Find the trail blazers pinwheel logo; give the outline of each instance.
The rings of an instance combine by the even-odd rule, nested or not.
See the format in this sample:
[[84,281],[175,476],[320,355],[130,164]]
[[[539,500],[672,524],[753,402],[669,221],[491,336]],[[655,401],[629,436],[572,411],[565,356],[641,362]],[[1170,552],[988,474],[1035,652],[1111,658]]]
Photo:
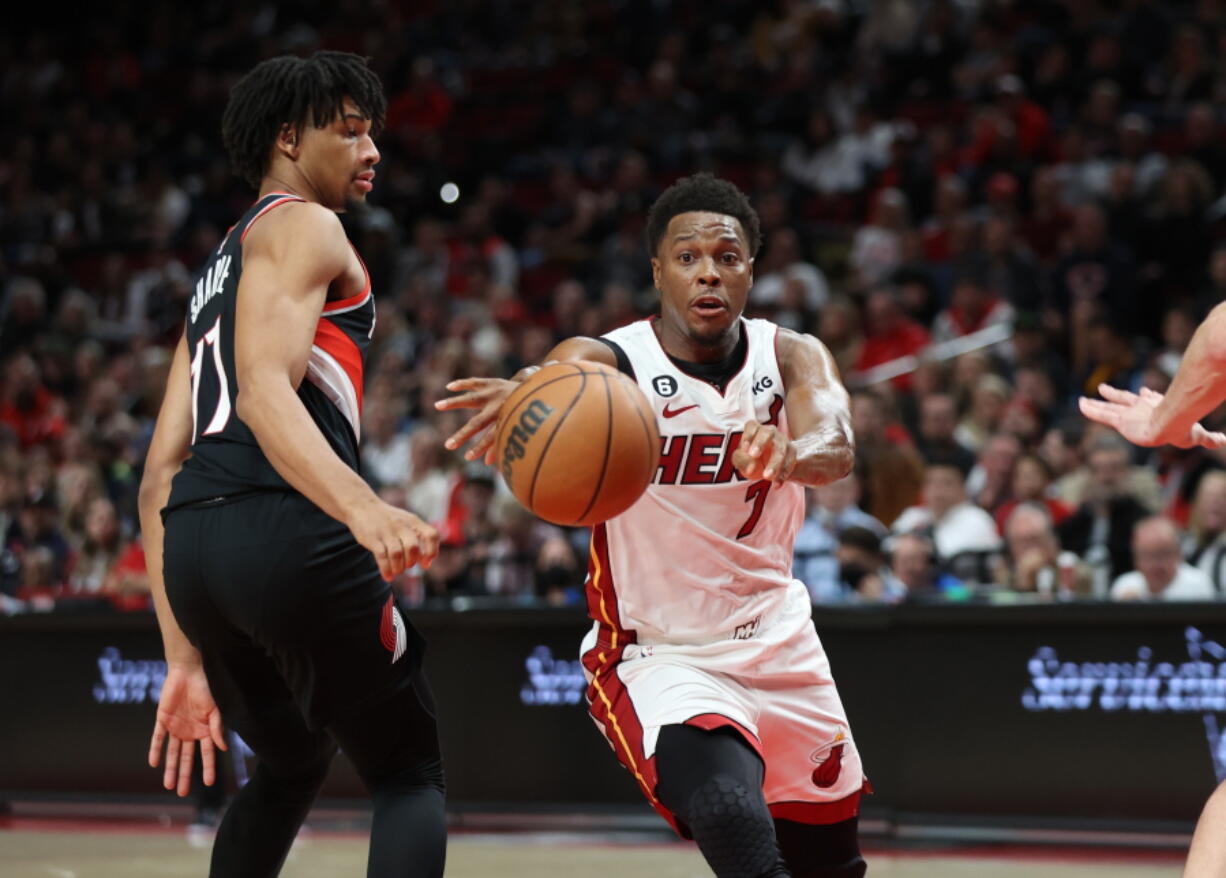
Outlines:
[[1027,665],[1030,681],[1022,695],[1022,707],[1033,712],[1103,711],[1109,713],[1143,713],[1199,714],[1202,718],[1217,779],[1226,781],[1226,647],[1205,637],[1200,630],[1190,626],[1185,631],[1187,660],[1156,657],[1149,646],[1136,649],[1135,658],[1116,662],[1089,661],[1081,662],[1061,658],[1054,647],[1040,646]]

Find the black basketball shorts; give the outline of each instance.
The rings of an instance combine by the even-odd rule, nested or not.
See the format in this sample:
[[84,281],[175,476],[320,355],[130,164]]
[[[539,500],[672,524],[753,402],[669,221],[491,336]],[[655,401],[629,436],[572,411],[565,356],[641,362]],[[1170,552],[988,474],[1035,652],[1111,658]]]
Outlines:
[[181,629],[204,656],[205,669],[226,668],[215,676],[242,686],[244,662],[252,665],[252,680],[264,676],[271,661],[311,729],[321,729],[351,709],[388,697],[411,683],[424,651],[424,642],[405,617],[370,552],[356,542],[347,528],[298,493],[269,492],[175,509],[165,519],[164,568],[168,600]]

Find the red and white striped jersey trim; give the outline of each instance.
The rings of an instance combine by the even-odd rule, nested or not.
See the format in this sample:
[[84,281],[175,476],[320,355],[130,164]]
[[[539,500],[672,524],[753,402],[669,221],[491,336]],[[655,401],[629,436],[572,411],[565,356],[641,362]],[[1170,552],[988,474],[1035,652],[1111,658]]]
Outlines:
[[323,313],[331,316],[352,311],[357,309],[363,307],[372,296],[369,286],[362,293],[346,299],[337,300],[326,304],[323,309]]
[[312,345],[311,353],[307,366],[306,378],[316,386],[334,403],[349,422],[354,432],[355,439],[360,441],[360,408],[358,395],[347,372],[334,357],[318,345]]

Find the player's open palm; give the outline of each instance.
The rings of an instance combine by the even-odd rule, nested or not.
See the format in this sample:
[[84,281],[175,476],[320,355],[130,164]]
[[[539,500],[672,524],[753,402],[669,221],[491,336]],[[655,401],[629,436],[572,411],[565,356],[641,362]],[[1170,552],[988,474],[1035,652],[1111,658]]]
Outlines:
[[357,542],[372,552],[385,580],[390,581],[407,569],[417,564],[428,568],[438,552],[439,539],[437,530],[414,514],[381,501],[377,501],[350,514],[347,524]]
[[1126,439],[1135,444],[1149,447],[1168,444],[1183,448],[1199,445],[1208,448],[1226,448],[1226,434],[1210,431],[1198,424],[1180,435],[1172,432],[1159,432],[1155,426],[1157,422],[1156,410],[1164,395],[1143,387],[1138,394],[1100,383],[1098,390],[1104,399],[1098,400],[1082,397],[1079,401],[1079,408],[1087,418],[1114,428]]
[[780,485],[789,478],[796,464],[796,451],[791,441],[776,426],[760,424],[756,421],[748,421],[744,427],[740,441],[732,457],[733,465],[740,474],[751,481],[766,479]]
[[156,768],[162,760],[163,747],[165,751],[163,782],[165,789],[176,789],[178,796],[186,796],[190,790],[195,747],[199,741],[203,778],[205,785],[213,785],[216,776],[214,748],[226,749],[221,714],[214,700],[202,667],[170,665],[160,693],[157,715],[149,753],[149,765]]
[[477,413],[443,443],[450,450],[455,450],[476,436],[477,440],[465,454],[467,460],[476,460],[484,457],[487,463],[493,464],[493,444],[495,437],[495,425],[503,403],[520,382],[514,380],[491,378],[467,378],[450,381],[445,388],[458,394],[435,402],[437,410],[477,409]]

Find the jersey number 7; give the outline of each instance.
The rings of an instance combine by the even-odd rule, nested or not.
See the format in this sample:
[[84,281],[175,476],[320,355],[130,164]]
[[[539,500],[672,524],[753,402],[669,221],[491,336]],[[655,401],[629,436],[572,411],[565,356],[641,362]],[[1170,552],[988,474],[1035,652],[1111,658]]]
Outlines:
[[772,484],[769,480],[761,480],[748,485],[745,497],[746,502],[752,501],[752,506],[750,514],[739,531],[736,538],[741,539],[751,534],[760,520],[766,499]]

